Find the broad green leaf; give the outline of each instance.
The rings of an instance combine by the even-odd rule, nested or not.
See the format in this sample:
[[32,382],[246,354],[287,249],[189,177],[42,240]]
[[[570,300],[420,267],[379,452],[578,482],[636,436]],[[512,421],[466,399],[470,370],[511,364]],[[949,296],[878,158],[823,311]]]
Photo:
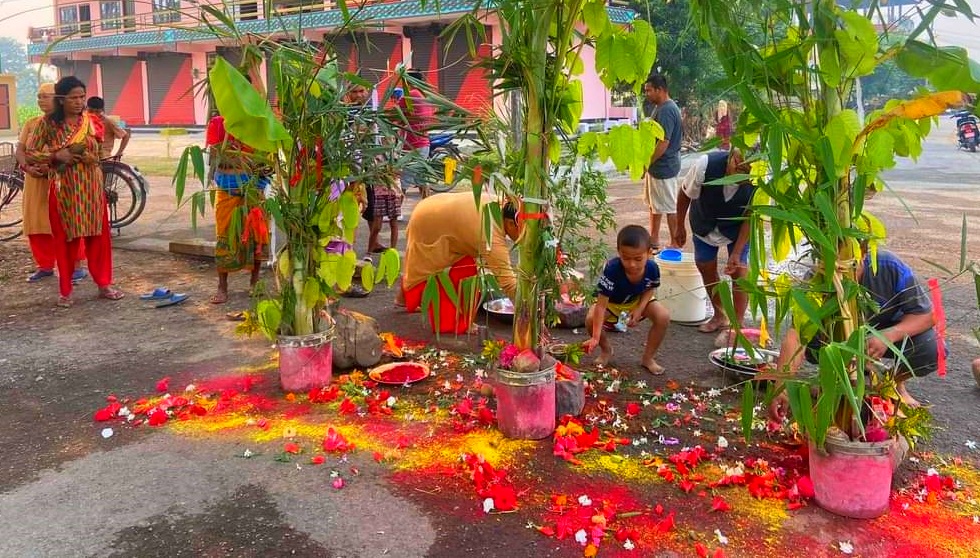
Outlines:
[[594,35],[600,35],[606,32],[611,24],[609,18],[605,2],[595,0],[591,0],[583,6],[583,20],[589,31]]
[[827,86],[835,88],[840,85],[842,76],[837,50],[831,44],[826,47],[819,50],[819,64],[820,75],[822,79]]
[[360,215],[356,199],[352,191],[344,191],[341,195],[339,201],[340,209],[342,216],[345,240],[352,243],[354,239],[354,233],[357,227]]
[[278,333],[282,315],[282,311],[277,301],[269,300],[262,300],[257,303],[256,308],[256,314],[260,329],[271,340],[275,340]]
[[353,275],[356,267],[356,255],[353,250],[349,250],[341,255],[337,264],[336,272],[337,286],[340,291],[346,291],[351,287]]
[[825,134],[829,140],[834,152],[835,170],[835,176],[840,177],[844,176],[851,164],[852,152],[855,141],[861,130],[861,125],[857,114],[854,110],[846,109],[835,115],[827,125]]
[[332,288],[338,284],[338,269],[341,256],[337,254],[327,254],[323,261],[319,265],[317,273],[318,276],[324,283]]
[[273,112],[267,100],[258,94],[244,76],[222,57],[217,57],[213,66],[209,73],[211,88],[219,113],[223,116],[226,130],[245,144],[259,151],[272,152],[278,151],[280,143],[290,142],[291,137]]
[[400,272],[400,256],[397,250],[393,249],[390,249],[383,252],[379,260],[384,263],[385,269],[384,278],[388,287],[390,287],[395,282]]
[[926,78],[936,90],[957,90],[973,93],[980,93],[980,64],[969,58],[967,50],[961,47],[937,47],[915,40],[908,40],[896,58],[899,67],[913,77]]
[[841,72],[851,78],[872,74],[877,66],[878,38],[877,32],[869,19],[856,11],[841,11],[840,16],[844,28],[835,31],[835,36],[839,45],[842,62]]
[[368,291],[372,291],[375,285],[375,269],[373,265],[367,262],[365,265],[361,267],[361,282],[363,287]]
[[321,294],[319,281],[309,276],[304,283],[302,296],[306,306],[312,308],[320,301]]

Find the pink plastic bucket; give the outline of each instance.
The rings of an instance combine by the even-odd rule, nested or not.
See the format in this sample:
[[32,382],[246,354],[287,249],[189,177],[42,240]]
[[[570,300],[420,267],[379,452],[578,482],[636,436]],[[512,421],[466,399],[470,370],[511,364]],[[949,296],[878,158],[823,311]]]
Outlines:
[[825,445],[827,452],[819,451],[811,442],[809,456],[810,476],[814,486],[815,500],[823,509],[842,516],[865,519],[876,518],[888,512],[894,464],[893,457],[899,450],[895,439],[876,443],[846,441],[827,439]]
[[287,392],[306,391],[312,388],[328,386],[332,380],[333,351],[332,344],[334,333],[332,328],[326,332],[302,336],[278,336],[280,382],[282,389]]
[[556,409],[555,368],[548,369],[529,374],[501,370],[497,370],[494,391],[497,404],[497,416],[498,428],[505,437],[513,439],[523,439],[534,440],[546,438],[554,432],[556,425]]

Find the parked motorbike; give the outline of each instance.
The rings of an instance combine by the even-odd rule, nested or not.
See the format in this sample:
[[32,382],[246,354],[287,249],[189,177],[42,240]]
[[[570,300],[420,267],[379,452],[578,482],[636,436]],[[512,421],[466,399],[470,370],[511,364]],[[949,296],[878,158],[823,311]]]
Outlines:
[[434,134],[430,136],[429,164],[435,175],[429,186],[432,191],[437,192],[445,192],[451,190],[455,184],[445,182],[443,175],[446,159],[450,158],[460,162],[462,157],[461,153],[455,143],[455,134],[449,133],[443,134]]
[[955,119],[957,127],[958,148],[963,149],[967,149],[974,153],[980,145],[980,128],[977,117],[968,110],[963,110],[955,113],[950,117]]

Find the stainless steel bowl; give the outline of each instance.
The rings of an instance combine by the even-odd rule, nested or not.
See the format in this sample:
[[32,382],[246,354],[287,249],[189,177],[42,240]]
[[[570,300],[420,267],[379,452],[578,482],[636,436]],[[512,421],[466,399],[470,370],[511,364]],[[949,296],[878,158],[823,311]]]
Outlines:
[[483,310],[492,317],[503,322],[512,322],[514,314],[514,307],[513,303],[510,299],[505,297],[488,301],[483,304]]

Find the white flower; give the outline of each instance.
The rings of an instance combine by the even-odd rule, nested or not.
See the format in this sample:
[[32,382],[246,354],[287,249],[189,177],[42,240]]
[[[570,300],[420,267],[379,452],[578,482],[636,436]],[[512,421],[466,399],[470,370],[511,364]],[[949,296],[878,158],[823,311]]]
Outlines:
[[714,533],[716,536],[718,540],[721,545],[727,545],[729,541],[727,537],[723,535],[720,529],[715,529]]
[[581,495],[578,499],[579,504],[582,506],[590,506],[592,503],[591,499],[586,495]]
[[583,545],[583,546],[587,544],[588,537],[585,529],[579,529],[575,534],[575,539],[579,544]]
[[451,390],[451,384],[449,380],[445,380],[443,384],[443,389],[447,390]]
[[553,238],[548,240],[547,240],[543,243],[546,248],[550,248],[552,249],[557,248],[559,242],[557,238]]
[[335,470],[331,470],[330,474],[330,478],[338,478],[340,475],[339,471]]
[[927,476],[937,476],[939,475],[938,471],[934,468],[929,468],[927,471]]
[[242,455],[242,457],[247,458],[249,458],[253,456],[254,455],[252,451],[248,449],[245,449]]
[[122,417],[127,417],[131,414],[132,414],[128,408],[128,407],[123,406],[125,407],[120,408],[117,414],[117,416]]
[[107,428],[102,429],[101,434],[104,439],[107,439],[113,436],[114,432],[112,428],[107,427]]
[[196,386],[193,384],[188,384],[185,388],[184,392],[192,392],[196,390]]
[[695,437],[700,437],[702,434],[703,433],[699,430],[694,430],[691,434]]
[[648,406],[651,404],[651,400],[647,399],[642,399],[641,402],[644,407]]
[[529,521],[528,521],[525,527],[527,529],[535,529],[536,527],[533,522]]
[[623,545],[624,549],[629,550],[633,550],[635,547],[634,543],[629,539],[628,538],[624,541]]
[[723,436],[719,436],[717,443],[717,446],[722,449],[729,447],[729,443],[727,439]]
[[484,378],[486,377],[485,372],[485,370],[481,368],[478,368],[474,370],[475,377],[480,378]]
[[296,463],[296,466],[297,470],[302,470],[302,468],[300,464],[298,463]]
[[133,413],[131,413],[126,417],[128,421],[133,421],[138,417]]
[[853,553],[854,549],[852,543],[849,541],[841,541],[838,545],[840,551],[845,554],[849,555]]
[[919,461],[919,459],[917,457],[911,456],[908,458],[910,462],[914,463],[918,463]]
[[646,381],[643,380],[637,381],[635,385],[637,389],[644,389],[648,386],[647,385]]
[[708,390],[706,395],[710,398],[714,398],[720,396],[721,392],[721,390],[714,388],[712,388]]
[[494,503],[492,498],[486,498],[483,502],[483,512],[489,514],[494,508]]
[[386,401],[386,405],[389,407],[393,407],[398,399],[394,396],[389,396],[387,400]]
[[970,449],[972,450],[976,450],[977,448],[977,442],[972,440],[969,440],[965,442],[965,446]]
[[465,382],[464,381],[464,379],[462,375],[461,374],[457,374],[456,377],[456,382],[461,383]]
[[974,524],[980,524],[980,516],[976,515],[974,515],[972,519]]

